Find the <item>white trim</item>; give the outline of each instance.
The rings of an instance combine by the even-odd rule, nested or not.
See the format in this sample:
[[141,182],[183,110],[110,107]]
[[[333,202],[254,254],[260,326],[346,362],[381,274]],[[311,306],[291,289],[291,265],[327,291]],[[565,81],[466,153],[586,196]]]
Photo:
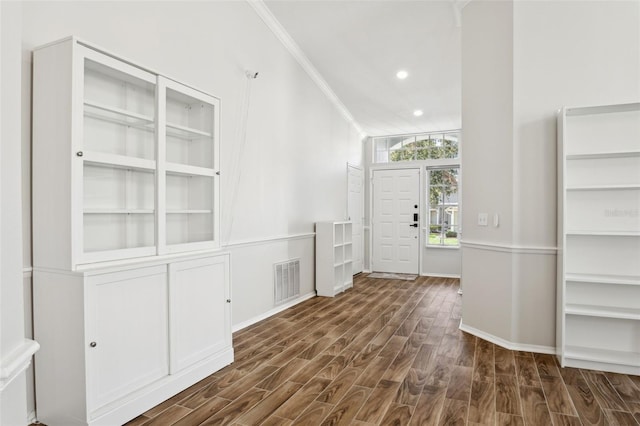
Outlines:
[[268,318],[289,308],[302,302],[317,296],[316,295],[316,291],[312,291],[289,302],[285,304],[276,307],[264,313],[232,326],[232,332],[234,333],[243,329],[258,322]]
[[534,345],[510,342],[504,339],[485,332],[470,326],[464,325],[461,319],[459,327],[460,330],[476,336],[510,350],[519,351],[531,352],[544,354],[557,355],[556,347],[538,345]]
[[241,241],[228,243],[227,245],[223,246],[224,249],[233,248],[252,246],[264,244],[268,243],[272,243],[287,240],[295,240],[306,239],[315,237],[315,231],[310,233],[305,233],[288,235],[284,235],[264,238],[262,239]]
[[348,122],[352,124],[359,134],[363,140],[367,135],[353,117],[349,111],[330,87],[302,50],[275,17],[262,0],[246,0],[249,4],[263,21],[300,65],[302,68]]
[[36,412],[35,410],[28,412],[27,418],[28,424],[37,424],[37,419]]
[[500,252],[519,254],[557,255],[558,247],[544,246],[522,246],[496,242],[485,242],[465,240],[460,240],[460,246],[464,248],[469,248],[481,250]]
[[28,368],[31,363],[33,355],[39,350],[40,346],[36,341],[28,339],[24,339],[23,343],[12,352],[4,359],[0,359],[0,392],[4,390],[14,379]]
[[84,273],[88,275],[108,273],[109,272],[137,268],[143,266],[150,266],[166,264],[175,261],[196,259],[205,257],[229,255],[229,252],[216,248],[217,249],[197,250],[186,252],[141,257],[112,261],[99,262],[88,264],[81,264],[77,266],[75,270],[71,270],[43,267],[34,267],[34,272],[42,272],[55,273],[73,276]]
[[23,278],[31,278],[33,274],[33,267],[29,266],[30,267],[23,267],[22,271],[23,275]]
[[421,273],[418,275],[425,277],[430,277],[449,278],[455,278],[460,279],[462,275],[458,274],[450,274],[432,273]]

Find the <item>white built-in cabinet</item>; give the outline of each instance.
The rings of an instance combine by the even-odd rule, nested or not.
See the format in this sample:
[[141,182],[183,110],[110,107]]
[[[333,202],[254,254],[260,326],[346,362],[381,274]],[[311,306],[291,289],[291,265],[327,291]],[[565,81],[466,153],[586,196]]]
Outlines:
[[353,251],[352,222],[316,222],[316,291],[319,296],[332,297],[339,293],[353,287]]
[[640,103],[628,104],[562,109],[558,118],[558,212],[558,289],[557,344],[561,365],[640,375]]
[[34,189],[34,197],[43,211],[35,211],[34,233],[50,242],[34,247],[34,255],[49,267],[71,269],[79,265],[105,261],[215,248],[219,246],[219,99],[116,58],[75,39],[68,39],[34,50],[34,164],[36,173],[42,178]]
[[230,254],[219,252],[219,99],[141,67],[75,38],[69,38],[35,49],[33,57],[33,180],[34,334],[41,347],[35,359],[37,419],[48,425],[120,425],[232,362]]

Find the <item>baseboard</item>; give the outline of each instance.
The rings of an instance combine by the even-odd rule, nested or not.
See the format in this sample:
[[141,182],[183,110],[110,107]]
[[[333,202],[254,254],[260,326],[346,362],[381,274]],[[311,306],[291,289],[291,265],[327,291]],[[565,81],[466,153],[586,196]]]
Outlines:
[[258,322],[268,318],[287,309],[311,298],[316,296],[316,292],[312,291],[289,302],[285,304],[276,307],[264,313],[235,325],[233,325],[232,330],[234,333],[243,329]]
[[557,352],[555,347],[544,346],[540,345],[533,345],[511,342],[464,324],[461,319],[459,327],[460,330],[476,336],[510,350],[556,355]]
[[577,359],[573,358],[565,358],[565,367],[569,367],[592,370],[605,371],[628,375],[640,375],[640,367],[603,362]]
[[453,278],[460,279],[462,275],[458,274],[450,274],[430,273],[420,273],[420,276],[429,277],[448,278]]
[[36,413],[35,411],[30,411],[27,416],[27,420],[28,424],[37,424],[37,420]]

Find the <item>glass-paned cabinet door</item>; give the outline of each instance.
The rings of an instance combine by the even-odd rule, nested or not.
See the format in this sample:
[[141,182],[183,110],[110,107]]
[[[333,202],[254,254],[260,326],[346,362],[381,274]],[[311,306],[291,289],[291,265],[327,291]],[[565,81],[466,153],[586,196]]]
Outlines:
[[81,163],[78,169],[82,186],[82,249],[81,258],[83,263],[89,262],[155,254],[156,250],[156,103],[156,76],[90,49],[79,47],[78,74],[83,76],[78,102],[82,110],[82,120],[76,131],[81,135],[76,141],[75,152]]
[[187,249],[216,247],[218,233],[217,214],[219,194],[218,122],[219,112],[219,100],[204,93],[167,79],[160,78],[160,92],[164,100],[164,145],[164,163],[165,231],[160,233],[165,239],[160,251],[180,251]]

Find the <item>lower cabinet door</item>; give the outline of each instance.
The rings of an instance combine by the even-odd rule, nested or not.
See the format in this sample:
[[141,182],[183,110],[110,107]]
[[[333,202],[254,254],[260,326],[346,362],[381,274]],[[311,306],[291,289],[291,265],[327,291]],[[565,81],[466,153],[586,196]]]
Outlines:
[[92,412],[101,407],[168,375],[168,285],[166,265],[91,276],[87,278],[87,328],[86,332],[87,374],[89,394],[89,411]]
[[230,302],[229,259],[228,255],[217,256],[173,263],[169,265],[170,311],[170,338],[171,355],[170,372],[175,373],[226,348],[231,347]]

